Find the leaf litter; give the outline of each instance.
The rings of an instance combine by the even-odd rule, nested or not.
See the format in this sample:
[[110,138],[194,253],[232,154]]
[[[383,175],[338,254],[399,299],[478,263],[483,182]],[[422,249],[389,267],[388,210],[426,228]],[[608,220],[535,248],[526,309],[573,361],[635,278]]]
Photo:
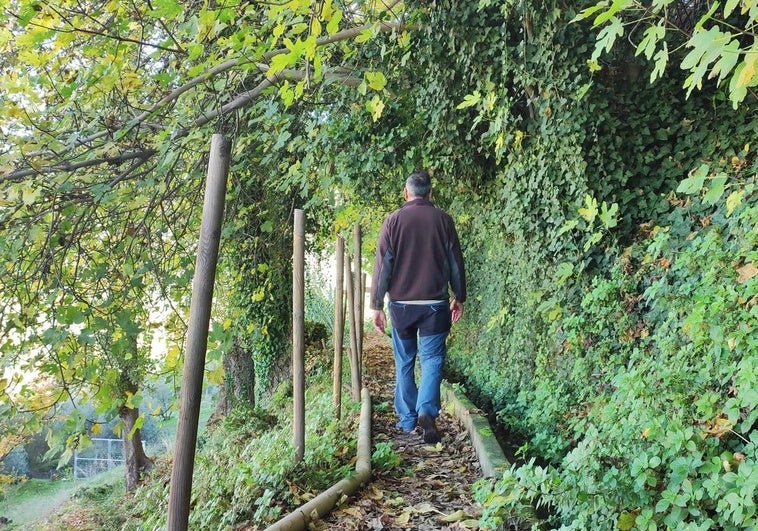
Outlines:
[[434,530],[451,531],[479,529],[478,520],[482,508],[472,498],[472,485],[481,478],[481,471],[475,451],[460,421],[443,406],[436,424],[443,440],[438,444],[425,444],[419,431],[409,434],[404,433],[395,427],[396,419],[393,406],[394,382],[394,365],[391,347],[386,337],[372,331],[364,335],[363,350],[364,381],[370,391],[372,400],[372,448],[376,448],[377,443],[391,443],[391,449],[399,458],[399,464],[389,468],[372,466],[372,480],[349,499],[345,500],[322,520],[311,522],[310,529],[314,531],[331,530],[357,531]]

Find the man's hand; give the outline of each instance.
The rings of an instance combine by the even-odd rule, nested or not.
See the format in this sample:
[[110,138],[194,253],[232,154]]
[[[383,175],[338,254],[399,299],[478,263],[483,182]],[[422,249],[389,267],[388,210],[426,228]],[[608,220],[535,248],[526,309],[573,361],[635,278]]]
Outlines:
[[374,310],[373,315],[373,322],[375,329],[385,335],[386,323],[386,316],[383,310]]
[[451,313],[452,323],[456,323],[460,319],[463,314],[463,304],[457,300],[453,300],[450,306]]

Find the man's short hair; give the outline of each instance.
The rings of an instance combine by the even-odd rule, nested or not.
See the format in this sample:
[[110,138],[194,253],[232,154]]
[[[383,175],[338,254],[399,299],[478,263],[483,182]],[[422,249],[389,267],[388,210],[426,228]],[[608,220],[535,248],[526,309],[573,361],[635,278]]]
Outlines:
[[410,196],[415,197],[425,197],[430,191],[432,186],[431,183],[431,178],[427,170],[416,170],[408,176],[405,186],[408,191]]

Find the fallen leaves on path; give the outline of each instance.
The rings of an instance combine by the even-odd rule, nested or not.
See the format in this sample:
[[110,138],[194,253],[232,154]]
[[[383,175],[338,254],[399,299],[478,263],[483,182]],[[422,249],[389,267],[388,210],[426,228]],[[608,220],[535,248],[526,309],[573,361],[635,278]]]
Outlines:
[[452,531],[478,529],[478,519],[481,509],[472,498],[472,486],[481,476],[477,457],[460,422],[444,409],[436,422],[443,441],[434,445],[424,443],[420,433],[406,434],[395,428],[396,419],[393,406],[394,378],[394,365],[391,347],[387,339],[374,331],[364,336],[364,379],[371,393],[373,408],[372,425],[373,447],[391,445],[391,451],[399,457],[399,463],[387,470],[374,466],[371,482],[350,499],[345,501],[323,520],[311,523],[311,529],[318,530],[334,529],[347,531],[404,530],[448,530]]

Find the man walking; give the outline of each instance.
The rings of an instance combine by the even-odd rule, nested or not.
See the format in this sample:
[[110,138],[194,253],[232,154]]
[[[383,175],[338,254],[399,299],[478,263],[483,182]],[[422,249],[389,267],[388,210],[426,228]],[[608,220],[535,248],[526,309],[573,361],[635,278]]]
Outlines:
[[[446,340],[452,323],[457,322],[462,315],[466,294],[465,272],[459,240],[452,218],[431,203],[432,188],[430,174],[425,170],[417,170],[407,178],[403,192],[406,203],[384,221],[379,238],[373,274],[370,306],[373,311],[373,322],[376,329],[384,334],[387,322],[384,307],[385,294],[389,293],[389,311],[391,320],[396,379],[394,403],[399,420],[396,426],[406,432],[412,432],[418,424],[422,429],[424,442],[436,443],[441,440],[435,421],[440,411],[440,388],[443,364],[446,354]],[[414,370],[417,354],[421,364],[421,378],[417,387]],[[449,287],[455,299],[450,303]]]

